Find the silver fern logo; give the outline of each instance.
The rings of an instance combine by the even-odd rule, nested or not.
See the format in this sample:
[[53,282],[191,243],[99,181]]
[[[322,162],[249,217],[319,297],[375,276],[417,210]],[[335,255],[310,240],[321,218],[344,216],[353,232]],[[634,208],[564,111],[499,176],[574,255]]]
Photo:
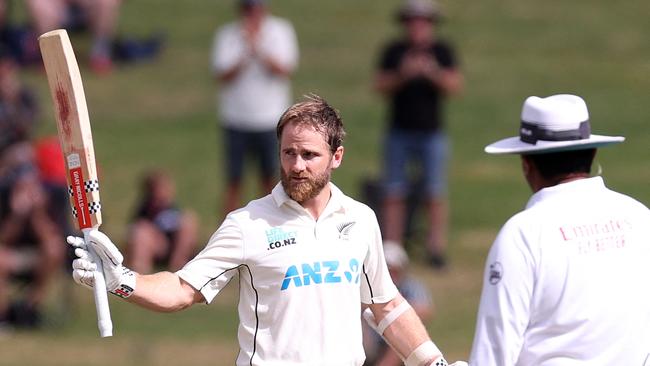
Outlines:
[[338,225],[337,224],[337,228],[339,232],[339,239],[344,240],[348,240],[349,238],[349,233],[352,228],[355,224],[357,222],[345,222]]

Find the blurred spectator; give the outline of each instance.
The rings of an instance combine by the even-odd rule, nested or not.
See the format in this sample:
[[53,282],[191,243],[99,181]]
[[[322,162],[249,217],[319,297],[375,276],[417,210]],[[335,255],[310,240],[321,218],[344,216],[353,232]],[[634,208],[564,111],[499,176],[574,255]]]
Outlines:
[[93,37],[93,42],[90,57],[90,67],[99,74],[110,72],[112,68],[111,48],[114,37],[121,0],[27,0],[26,3],[29,9],[37,35],[59,28],[65,28],[69,30],[84,29],[89,29]]
[[17,64],[5,49],[0,49],[0,186],[9,189],[23,171],[34,170],[34,157],[30,139],[36,124],[38,111],[35,97],[31,90],[22,84],[18,74]]
[[39,35],[48,31],[62,27],[70,32],[80,32],[91,31],[93,38],[93,42],[90,58],[90,67],[97,73],[103,74],[111,71],[115,62],[122,63],[131,63],[153,59],[160,53],[164,42],[164,37],[162,33],[156,33],[143,39],[139,39],[131,36],[117,35],[115,31],[121,0],[28,0],[27,5],[30,18],[26,23],[17,24],[12,18],[13,5],[17,1],[0,0],[0,48],[5,49],[21,66],[42,65],[42,60],[37,39]]
[[[52,272],[61,269],[65,251],[63,234],[56,220],[63,214],[51,209],[49,196],[43,186],[36,168],[34,150],[30,140],[36,122],[37,104],[32,92],[22,84],[18,76],[17,65],[9,55],[0,50],[0,323],[7,322],[17,326],[38,326],[40,319],[40,307],[46,295],[47,288],[53,278]],[[28,280],[27,290],[23,299],[12,299],[9,295],[9,283],[18,277]]]
[[33,64],[41,61],[40,51],[38,47],[35,34],[28,25],[18,25],[11,21],[12,6],[12,2],[5,0],[0,0],[0,48],[2,52],[7,54],[14,58],[19,65],[24,65]]
[[0,176],[4,175],[3,170],[17,160],[24,159],[24,148],[20,147],[21,143],[28,143],[35,126],[38,112],[36,100],[32,91],[23,85],[19,78],[17,64],[6,49],[0,48],[0,161]]
[[267,193],[273,188],[278,173],[277,158],[277,141],[275,129],[278,119],[291,102],[290,76],[297,65],[298,57],[298,48],[295,32],[289,21],[270,15],[264,0],[237,0],[240,18],[239,20],[221,27],[216,34],[212,51],[212,69],[221,85],[218,108],[223,128],[223,140],[228,177],[225,195],[225,213],[229,212],[240,206],[244,161],[247,155],[252,154],[259,160],[262,190]]
[[[38,326],[40,322],[40,307],[45,299],[48,286],[55,277],[51,274],[62,268],[66,246],[63,240],[63,235],[55,220],[49,213],[49,199],[38,178],[38,174],[30,164],[19,164],[13,166],[3,178],[0,187],[0,322],[6,322],[18,326]],[[23,299],[11,301],[9,294],[9,282],[16,277],[27,279],[28,287]]]
[[405,33],[402,38],[391,42],[383,49],[375,82],[375,88],[388,98],[389,106],[389,127],[385,144],[385,196],[382,221],[385,238],[403,244],[405,221],[405,198],[414,185],[408,174],[412,164],[419,169],[419,177],[428,214],[428,232],[426,240],[429,262],[435,268],[442,268],[446,265],[445,254],[447,241],[448,207],[446,197],[448,142],[444,129],[443,106],[446,97],[462,90],[462,77],[458,67],[454,50],[448,43],[438,39],[435,32],[441,16],[438,5],[430,0],[406,0],[399,10],[397,18]]
[[68,192],[68,185],[66,179],[67,171],[62,151],[57,136],[48,136],[38,139],[34,143],[34,153],[35,163],[42,183],[49,200],[49,206],[50,216],[55,220],[57,225],[65,236],[74,234],[74,230],[71,225],[70,217],[70,196]]
[[161,171],[152,171],[145,176],[142,182],[141,200],[138,205],[133,224],[129,230],[127,259],[134,270],[140,273],[150,273],[155,266],[163,266],[172,271],[176,271],[189,261],[194,252],[197,238],[198,222],[196,215],[192,212],[179,209],[175,202],[175,186],[170,176]]
[[[433,317],[434,307],[431,294],[427,287],[420,281],[408,272],[409,261],[407,253],[401,245],[390,241],[385,241],[383,247],[385,259],[392,279],[399,291],[403,296],[411,305],[423,322],[425,323]],[[364,322],[364,347],[367,359],[364,365],[383,366],[400,366],[404,364],[400,358],[384,340]]]

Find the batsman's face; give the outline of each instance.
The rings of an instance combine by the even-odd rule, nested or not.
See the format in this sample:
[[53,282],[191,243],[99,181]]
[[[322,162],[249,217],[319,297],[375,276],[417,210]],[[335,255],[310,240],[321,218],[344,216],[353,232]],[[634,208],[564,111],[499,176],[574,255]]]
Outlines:
[[330,152],[330,147],[326,141],[324,135],[309,126],[303,126],[290,123],[283,130],[280,141],[281,180],[282,186],[289,197],[301,204],[318,196],[329,183],[332,170],[340,166],[343,154],[343,147],[339,147],[334,153]]

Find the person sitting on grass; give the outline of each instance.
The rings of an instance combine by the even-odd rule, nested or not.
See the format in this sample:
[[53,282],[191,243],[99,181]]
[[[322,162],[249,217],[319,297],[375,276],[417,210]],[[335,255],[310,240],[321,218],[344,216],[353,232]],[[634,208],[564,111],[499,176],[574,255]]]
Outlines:
[[[0,326],[12,326],[22,328],[40,327],[42,319],[42,306],[55,273],[62,268],[65,254],[64,236],[57,224],[57,220],[48,213],[49,201],[35,170],[25,164],[17,167],[11,173],[1,179],[0,186]],[[26,290],[21,298],[10,299],[10,284],[17,279],[27,280]]]
[[161,266],[173,271],[180,269],[193,256],[197,239],[198,221],[195,213],[188,210],[182,210],[175,204],[175,184],[168,174],[159,170],[155,170],[146,174],[142,182],[141,200],[138,204],[133,223],[130,228],[127,241],[128,249],[128,259],[131,267],[135,270],[142,273],[148,273],[156,266]]

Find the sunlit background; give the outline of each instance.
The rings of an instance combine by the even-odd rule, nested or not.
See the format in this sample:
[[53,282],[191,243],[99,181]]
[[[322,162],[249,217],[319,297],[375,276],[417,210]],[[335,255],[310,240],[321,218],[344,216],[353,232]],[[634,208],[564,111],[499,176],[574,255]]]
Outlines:
[[[648,163],[650,135],[650,56],[648,19],[650,4],[644,0],[617,2],[601,0],[548,1],[516,0],[487,1],[441,0],[446,19],[438,32],[456,46],[466,81],[465,92],[449,102],[446,118],[453,148],[450,179],[451,227],[449,252],[451,268],[445,273],[433,272],[418,259],[422,249],[415,239],[410,247],[413,271],[432,289],[436,305],[436,317],[426,324],[434,340],[450,360],[467,359],[471,345],[485,255],[501,224],[512,214],[522,209],[530,193],[522,178],[518,158],[486,156],[482,147],[498,138],[516,135],[522,103],[526,96],[572,93],[584,96],[590,109],[593,132],[627,136],[625,144],[600,150],[597,160],[608,185],[650,204],[650,167]],[[92,74],[85,62],[90,40],[86,34],[71,37],[80,62],[90,112],[101,183],[104,218],[103,229],[118,243],[122,242],[133,211],[141,173],[154,166],[169,171],[178,185],[179,203],[199,212],[201,245],[219,225],[224,180],[220,131],[216,113],[217,82],[210,72],[209,54],[215,29],[236,16],[233,0],[124,0],[119,18],[118,35],[134,37],[165,34],[163,52],[153,61],[119,66],[109,75]],[[237,355],[236,332],[237,283],[233,283],[211,306],[198,306],[179,314],[154,314],[111,298],[115,337],[99,339],[91,294],[62,275],[48,302],[45,327],[41,330],[0,335],[0,365],[230,365]],[[293,79],[294,97],[314,92],[323,96],[341,111],[348,134],[344,164],[334,175],[334,180],[346,193],[363,201],[363,182],[380,176],[381,139],[385,131],[384,100],[371,89],[372,79],[382,44],[400,33],[394,18],[398,0],[270,0],[270,11],[293,21],[300,45],[300,65]],[[37,91],[41,109],[38,137],[57,133],[45,73],[37,67],[22,72],[26,83]],[[257,177],[252,169],[247,174],[246,192],[249,199],[257,196]],[[26,19],[21,2],[14,1],[15,20]],[[416,238],[424,232],[421,222],[416,228]]]

